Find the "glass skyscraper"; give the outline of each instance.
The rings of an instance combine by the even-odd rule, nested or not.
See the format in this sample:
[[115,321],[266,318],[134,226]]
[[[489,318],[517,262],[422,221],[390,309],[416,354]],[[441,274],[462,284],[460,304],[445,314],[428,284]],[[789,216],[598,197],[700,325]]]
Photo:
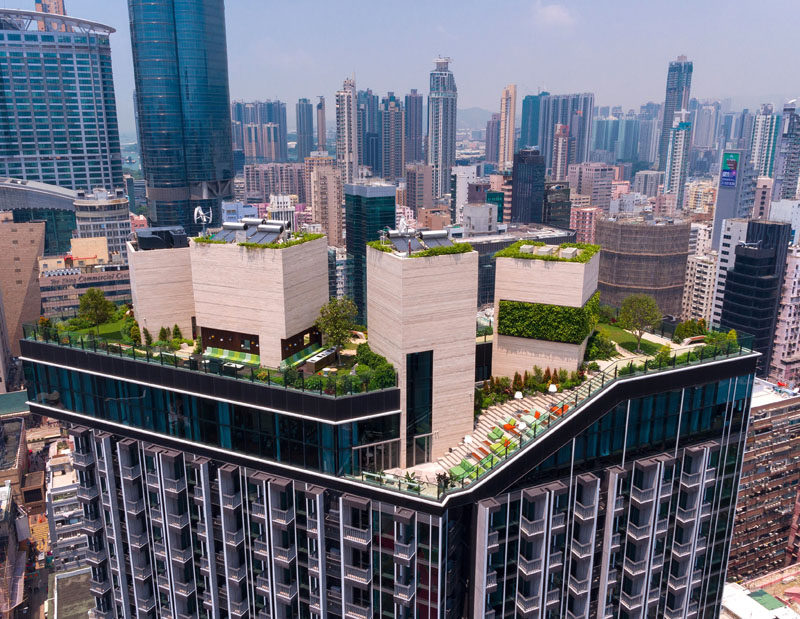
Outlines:
[[213,223],[220,222],[220,201],[232,196],[233,163],[228,84],[226,38],[223,0],[128,0],[136,92],[136,104],[143,169],[147,184],[149,219],[156,225],[183,225],[189,233],[199,232],[201,227],[194,223],[193,212],[197,206],[213,211]]
[[47,16],[47,31],[38,30],[41,13],[2,9],[0,13],[0,93],[3,103],[0,107],[0,176],[39,181],[72,189],[90,189],[96,186],[111,188],[121,187],[123,180],[109,36],[114,32],[113,28],[92,22],[64,16]]
[[684,109],[688,109],[693,68],[693,63],[687,60],[686,56],[680,56],[674,61],[670,62],[668,71],[661,135],[659,145],[659,170],[666,170],[669,143],[670,139],[670,131],[673,125],[673,118],[675,113]]
[[440,197],[447,193],[451,169],[455,163],[456,120],[457,114],[457,90],[454,77],[449,68],[450,58],[438,58],[435,62],[435,68],[430,74],[430,91],[428,99],[428,140],[427,161],[433,168],[433,190],[434,198]]

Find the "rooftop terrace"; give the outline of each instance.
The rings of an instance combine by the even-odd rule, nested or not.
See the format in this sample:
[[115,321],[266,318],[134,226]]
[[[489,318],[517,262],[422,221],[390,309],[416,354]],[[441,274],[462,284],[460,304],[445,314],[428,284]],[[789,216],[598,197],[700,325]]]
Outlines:
[[590,261],[593,256],[599,252],[601,246],[587,243],[563,243],[557,246],[538,241],[526,240],[521,240],[494,254],[496,258],[502,258],[533,259],[549,261],[586,263]]

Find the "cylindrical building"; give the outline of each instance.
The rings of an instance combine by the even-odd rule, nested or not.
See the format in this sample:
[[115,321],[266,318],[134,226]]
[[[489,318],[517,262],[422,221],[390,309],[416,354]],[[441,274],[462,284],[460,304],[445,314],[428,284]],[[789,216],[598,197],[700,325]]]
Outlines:
[[113,193],[101,188],[95,188],[91,194],[79,190],[74,202],[76,225],[75,238],[82,238],[107,237],[109,254],[119,254],[122,261],[127,264],[127,253],[126,244],[131,233],[129,202],[122,189],[116,189]]
[[596,223],[595,242],[601,246],[598,287],[601,302],[619,308],[625,298],[634,294],[647,294],[654,297],[664,315],[680,315],[688,254],[690,223],[668,220],[648,220],[637,218],[599,219]]

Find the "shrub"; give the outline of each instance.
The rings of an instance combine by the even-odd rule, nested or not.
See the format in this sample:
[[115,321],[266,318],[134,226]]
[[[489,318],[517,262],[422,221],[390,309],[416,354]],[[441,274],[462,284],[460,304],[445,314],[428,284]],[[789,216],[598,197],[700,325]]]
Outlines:
[[176,323],[173,327],[172,332],[172,338],[175,339],[182,339],[182,334],[180,329],[178,325]]
[[618,355],[614,342],[603,333],[596,330],[588,340],[584,360],[608,360]]
[[655,356],[654,361],[657,365],[659,367],[670,364],[671,363],[672,357],[671,347],[668,345],[663,345]]
[[130,330],[130,337],[134,344],[141,344],[141,335],[140,330],[138,324],[134,323]]
[[169,330],[165,327],[162,326],[159,332],[158,340],[163,342],[167,341],[171,339],[170,336]]
[[548,255],[543,256],[532,253],[524,253],[520,251],[523,246],[544,246],[546,243],[539,241],[520,240],[506,248],[495,253],[495,257],[506,257],[526,259],[535,259],[549,261],[574,262],[587,263],[600,249],[599,245],[580,243],[561,243],[558,248],[577,248],[581,250],[576,257],[569,259],[565,259],[558,256]]
[[147,328],[143,328],[143,334],[145,343],[147,346],[151,346],[153,342],[153,340],[152,336]]
[[587,365],[587,370],[595,372],[600,371],[600,367],[594,360]]
[[449,246],[438,246],[430,248],[410,254],[412,258],[419,258],[436,256],[441,255],[467,253],[473,251],[472,246],[468,243],[454,243]]
[[597,322],[597,310],[599,293],[595,293],[582,308],[502,300],[499,304],[498,326],[497,330],[499,334],[518,337],[565,343],[580,344],[592,333]]
[[168,346],[170,350],[175,351],[179,350],[181,348],[182,340],[179,338],[174,338],[169,341]]
[[681,322],[677,325],[673,337],[673,341],[679,343],[688,338],[700,335],[705,335],[707,332],[705,321],[704,319],[697,320],[692,319]]

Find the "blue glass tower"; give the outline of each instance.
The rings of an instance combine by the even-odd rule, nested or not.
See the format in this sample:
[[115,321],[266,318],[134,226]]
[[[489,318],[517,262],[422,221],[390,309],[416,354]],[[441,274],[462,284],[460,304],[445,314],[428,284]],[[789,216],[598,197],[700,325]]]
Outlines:
[[190,234],[201,230],[193,221],[193,211],[198,206],[213,210],[213,222],[220,222],[220,200],[232,196],[233,169],[224,10],[223,0],[128,0],[136,91],[136,104],[143,169],[147,183],[148,209],[151,222],[158,225],[183,225]]

